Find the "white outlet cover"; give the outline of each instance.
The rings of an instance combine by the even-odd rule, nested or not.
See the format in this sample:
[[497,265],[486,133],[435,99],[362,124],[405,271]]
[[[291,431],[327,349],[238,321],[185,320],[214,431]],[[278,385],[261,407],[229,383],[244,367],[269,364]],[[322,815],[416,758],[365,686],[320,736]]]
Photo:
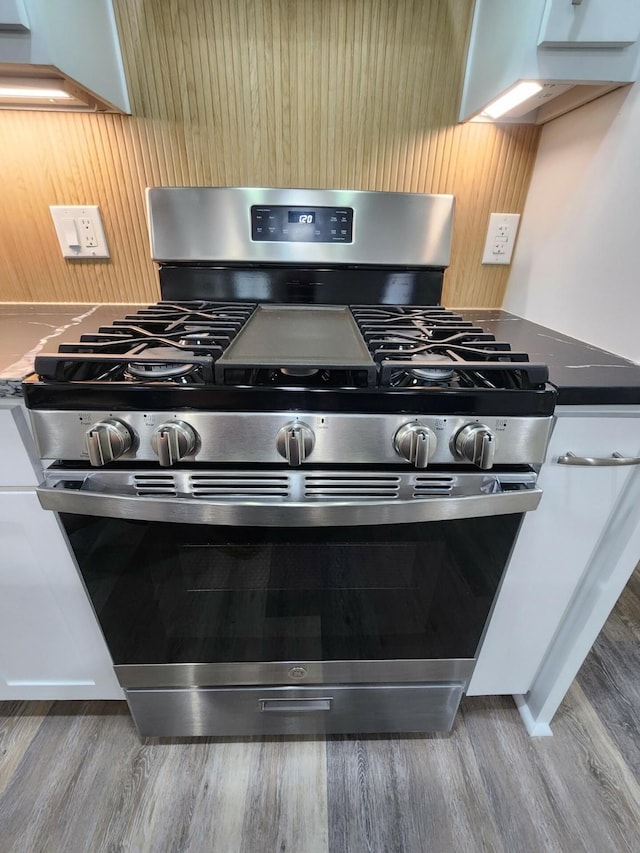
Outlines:
[[51,205],[50,210],[63,257],[71,259],[104,259],[110,256],[99,208],[97,205]]
[[491,264],[506,265],[510,264],[517,233],[520,218],[520,214],[500,213],[491,213],[490,216],[482,259],[482,264]]

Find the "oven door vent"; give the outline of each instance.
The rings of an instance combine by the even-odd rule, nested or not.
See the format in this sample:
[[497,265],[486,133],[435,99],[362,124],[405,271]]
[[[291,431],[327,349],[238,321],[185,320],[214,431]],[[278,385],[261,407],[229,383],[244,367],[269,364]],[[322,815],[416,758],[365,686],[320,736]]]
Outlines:
[[231,501],[259,499],[285,499],[289,497],[289,475],[233,474],[213,474],[211,475],[191,475],[188,480],[187,492],[194,498],[202,498]]
[[136,495],[140,497],[161,496],[170,496],[174,497],[178,494],[174,474],[166,473],[168,474],[156,474],[134,475],[133,480]]
[[394,499],[399,497],[401,481],[399,476],[391,476],[359,475],[351,473],[347,475],[321,476],[305,476],[304,493],[305,498],[313,500],[338,500],[342,499],[367,500]]
[[444,476],[434,475],[417,475],[414,480],[413,495],[414,498],[424,498],[432,496],[449,496],[453,490],[453,478]]

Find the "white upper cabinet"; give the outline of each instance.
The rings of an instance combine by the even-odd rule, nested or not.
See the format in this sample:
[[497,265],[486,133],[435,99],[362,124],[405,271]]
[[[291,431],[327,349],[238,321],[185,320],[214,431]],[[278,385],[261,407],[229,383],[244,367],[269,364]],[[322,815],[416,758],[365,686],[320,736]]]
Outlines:
[[130,112],[130,107],[112,0],[0,0],[0,108],[41,109]]
[[24,4],[24,0],[0,0],[0,31],[5,32],[15,32],[20,33],[27,32],[29,28],[28,18]]
[[544,11],[538,44],[542,47],[609,48],[623,48],[634,44],[640,36],[640,2],[636,0],[576,0],[547,0]]
[[[640,61],[640,0],[505,0],[476,0],[460,113],[461,122],[471,118],[524,123],[543,123],[622,85],[633,82],[637,79]],[[522,103],[511,102],[511,106],[500,115],[489,106],[502,96],[511,94],[522,82],[538,84],[525,88],[529,97]]]

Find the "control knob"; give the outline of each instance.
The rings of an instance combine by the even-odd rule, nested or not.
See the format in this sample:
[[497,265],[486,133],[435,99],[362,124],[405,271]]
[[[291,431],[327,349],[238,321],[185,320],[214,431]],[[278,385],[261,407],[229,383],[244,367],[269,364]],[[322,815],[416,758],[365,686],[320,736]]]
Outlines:
[[417,422],[406,424],[399,428],[394,437],[394,447],[398,454],[417,468],[426,468],[430,459],[434,455],[437,441],[435,433],[428,427]]
[[287,424],[280,429],[277,435],[276,445],[279,454],[285,458],[291,466],[299,467],[311,453],[315,443],[315,436],[313,430],[303,422],[294,421]]
[[128,451],[133,443],[133,436],[128,426],[117,419],[107,419],[93,425],[85,434],[85,444],[91,465],[97,467],[102,466],[117,459]]
[[172,421],[163,424],[156,429],[151,438],[151,444],[153,451],[157,454],[160,466],[168,467],[193,453],[197,445],[198,437],[194,429],[186,423],[181,421]]
[[456,434],[453,440],[453,449],[456,455],[460,457],[482,469],[490,469],[493,465],[495,453],[495,434],[485,425],[478,423],[472,423],[465,426]]

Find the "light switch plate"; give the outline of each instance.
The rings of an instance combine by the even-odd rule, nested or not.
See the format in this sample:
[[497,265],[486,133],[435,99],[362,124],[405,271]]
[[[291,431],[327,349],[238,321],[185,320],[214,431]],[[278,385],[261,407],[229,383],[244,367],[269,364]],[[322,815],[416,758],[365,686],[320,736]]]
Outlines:
[[491,213],[482,260],[482,264],[495,264],[506,265],[510,264],[521,214]]
[[93,205],[72,206],[58,205],[51,205],[50,210],[63,257],[78,259],[101,259],[110,257],[99,208]]

